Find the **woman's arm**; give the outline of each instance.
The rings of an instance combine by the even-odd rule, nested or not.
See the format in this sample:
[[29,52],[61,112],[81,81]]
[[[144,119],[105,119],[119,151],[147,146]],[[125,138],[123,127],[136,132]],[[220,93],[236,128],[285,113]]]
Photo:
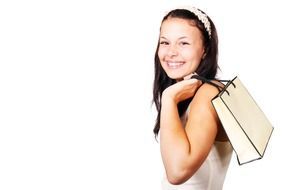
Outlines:
[[190,97],[194,94],[197,88],[193,87],[194,91],[184,90],[179,90],[179,96],[170,89],[163,94],[162,99],[161,116],[160,137],[161,153],[167,176],[170,183],[175,184],[181,184],[191,177],[197,170],[205,160],[211,148],[216,136],[219,122],[215,111],[211,103],[212,98],[219,92],[215,87],[204,83],[197,91],[191,103],[190,111],[188,116],[188,120],[185,129],[182,125],[177,108],[177,103],[181,100],[182,94],[186,97],[183,91],[190,93],[186,96]]

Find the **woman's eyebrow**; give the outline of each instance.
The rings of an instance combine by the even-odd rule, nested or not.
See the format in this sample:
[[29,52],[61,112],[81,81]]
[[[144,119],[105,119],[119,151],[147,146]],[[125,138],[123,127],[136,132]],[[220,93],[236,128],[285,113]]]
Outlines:
[[[181,36],[183,37],[179,37],[178,40],[189,38],[186,36]],[[168,39],[166,37],[162,36],[159,37],[162,39]]]

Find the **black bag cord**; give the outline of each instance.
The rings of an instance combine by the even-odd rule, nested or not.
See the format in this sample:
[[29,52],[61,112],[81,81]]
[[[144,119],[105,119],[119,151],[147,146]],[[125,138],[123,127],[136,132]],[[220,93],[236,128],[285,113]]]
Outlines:
[[[198,75],[193,75],[191,78],[199,80],[203,82],[203,83],[207,83],[212,85],[216,87],[219,91],[220,92],[224,90],[227,92],[228,95],[230,93],[222,87],[208,79]],[[216,81],[223,82],[232,82],[229,80],[221,80],[215,79]]]

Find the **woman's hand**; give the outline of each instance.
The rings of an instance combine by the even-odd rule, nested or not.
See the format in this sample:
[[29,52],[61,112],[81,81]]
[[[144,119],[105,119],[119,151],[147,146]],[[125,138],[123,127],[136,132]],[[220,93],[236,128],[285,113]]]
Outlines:
[[162,101],[165,99],[169,99],[173,100],[176,104],[188,98],[193,97],[196,92],[200,86],[201,86],[202,82],[196,79],[191,79],[191,77],[195,74],[191,74],[185,77],[184,76],[184,80],[178,82],[170,86],[163,91],[162,97]]

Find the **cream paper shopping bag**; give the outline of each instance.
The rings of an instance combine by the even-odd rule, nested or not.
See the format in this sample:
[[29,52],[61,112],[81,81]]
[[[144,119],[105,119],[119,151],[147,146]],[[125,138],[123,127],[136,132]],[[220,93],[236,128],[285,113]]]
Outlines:
[[222,124],[229,139],[237,156],[238,162],[241,165],[262,158],[270,138],[273,131],[273,127],[267,118],[238,77],[236,77],[232,80],[227,82],[225,86],[220,92],[212,101],[214,107]]

